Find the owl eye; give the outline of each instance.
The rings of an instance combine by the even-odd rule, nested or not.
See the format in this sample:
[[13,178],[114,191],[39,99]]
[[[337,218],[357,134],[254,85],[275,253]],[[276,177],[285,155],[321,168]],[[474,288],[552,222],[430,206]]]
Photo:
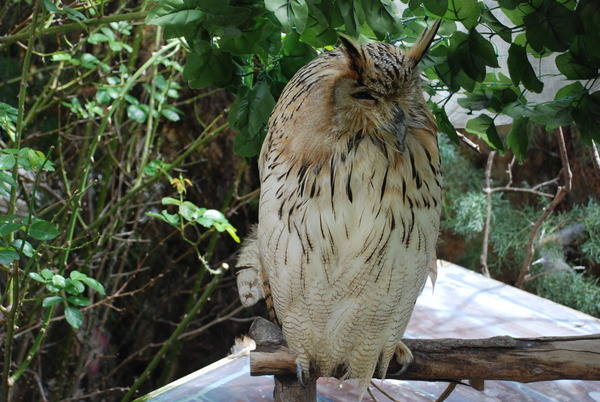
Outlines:
[[370,100],[377,100],[367,91],[359,91],[354,93],[350,95],[355,99]]

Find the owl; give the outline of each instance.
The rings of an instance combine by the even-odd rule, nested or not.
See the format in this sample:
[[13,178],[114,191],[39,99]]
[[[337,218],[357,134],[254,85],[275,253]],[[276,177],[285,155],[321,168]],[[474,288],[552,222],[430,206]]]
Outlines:
[[258,224],[241,251],[238,266],[244,268],[238,275],[239,296],[245,306],[265,297],[273,319],[280,325],[289,348],[296,354],[299,371],[304,377],[329,376],[340,366],[345,372],[343,379],[358,378],[363,395],[376,369],[383,377],[393,356],[406,369],[413,356],[401,340],[419,294],[430,270],[435,269],[435,249],[439,227],[442,181],[435,120],[424,99],[418,63],[430,45],[439,25],[438,20],[409,51],[404,51],[390,44],[376,43],[360,44],[341,36],[342,47],[321,55],[299,70],[284,89],[269,120],[268,132],[259,157],[261,188]]

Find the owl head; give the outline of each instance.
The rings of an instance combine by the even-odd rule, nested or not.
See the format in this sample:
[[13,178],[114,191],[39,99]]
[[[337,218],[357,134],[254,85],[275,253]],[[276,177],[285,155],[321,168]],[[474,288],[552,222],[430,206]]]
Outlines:
[[338,116],[349,122],[358,129],[366,129],[376,133],[387,132],[392,134],[398,147],[402,149],[407,131],[411,125],[418,126],[423,124],[419,123],[420,117],[429,118],[429,116],[419,116],[419,110],[427,109],[423,98],[420,75],[418,64],[431,44],[441,21],[437,20],[430,29],[426,30],[413,47],[406,51],[390,44],[378,43],[359,44],[347,37],[341,36],[342,46],[340,51],[344,54],[349,67],[344,74],[339,76],[335,85],[334,96]]
[[382,43],[372,43],[361,45],[346,36],[340,36],[343,46],[343,50],[348,58],[350,70],[355,74],[356,90],[352,95],[357,99],[369,100],[391,98],[399,96],[403,91],[404,87],[408,86],[415,80],[419,83],[418,76],[419,72],[417,66],[431,44],[439,26],[441,20],[436,20],[432,27],[424,32],[414,46],[409,50],[405,52],[393,45]]

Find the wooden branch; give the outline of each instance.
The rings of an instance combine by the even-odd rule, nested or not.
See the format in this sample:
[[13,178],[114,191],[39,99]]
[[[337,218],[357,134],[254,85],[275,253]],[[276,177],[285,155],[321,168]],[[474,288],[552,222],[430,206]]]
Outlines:
[[[503,336],[484,339],[406,339],[402,341],[411,349],[415,359],[406,372],[401,375],[394,374],[401,369],[393,358],[386,378],[409,380],[440,381],[483,380],[499,380],[514,381],[523,383],[564,379],[600,380],[600,334],[586,336],[564,337],[518,338]],[[265,375],[295,375],[296,371],[295,355],[284,345],[276,342],[258,345],[256,350],[250,353],[250,372],[252,376]],[[339,369],[335,376],[339,378],[344,373]]]
[[516,282],[514,286],[518,288],[522,288],[530,273],[530,267],[533,260],[534,252],[534,244],[542,224],[545,220],[562,201],[568,192],[570,192],[572,183],[572,174],[571,170],[564,138],[564,132],[563,127],[559,127],[557,132],[562,166],[561,174],[563,177],[563,185],[558,187],[556,194],[550,205],[546,207],[533,226],[526,248],[527,253],[522,267],[520,271]]

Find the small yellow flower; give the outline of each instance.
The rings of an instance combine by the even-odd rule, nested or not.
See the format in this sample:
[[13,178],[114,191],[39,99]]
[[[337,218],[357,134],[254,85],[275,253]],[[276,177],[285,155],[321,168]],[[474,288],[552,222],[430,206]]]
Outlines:
[[186,189],[187,185],[191,187],[193,185],[191,181],[189,179],[185,178],[181,175],[180,174],[179,178],[175,178],[171,179],[170,184],[176,189],[178,193],[183,194],[185,194],[187,190]]

